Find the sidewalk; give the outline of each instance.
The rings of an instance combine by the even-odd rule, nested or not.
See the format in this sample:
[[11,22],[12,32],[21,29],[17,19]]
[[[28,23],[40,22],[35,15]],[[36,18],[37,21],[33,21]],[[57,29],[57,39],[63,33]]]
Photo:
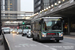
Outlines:
[[2,43],[3,41],[2,40],[3,38],[1,34],[0,36],[0,50],[6,50],[4,48],[4,44]]
[[65,38],[75,39],[75,35],[64,35],[64,39]]
[[0,45],[0,50],[5,50],[4,47],[4,45]]

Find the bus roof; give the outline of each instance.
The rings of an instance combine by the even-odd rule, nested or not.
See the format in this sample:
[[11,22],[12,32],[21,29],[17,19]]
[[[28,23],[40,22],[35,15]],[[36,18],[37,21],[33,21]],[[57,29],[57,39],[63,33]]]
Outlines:
[[44,19],[54,19],[63,18],[61,17],[40,17],[42,18],[38,18],[31,21],[34,21]]

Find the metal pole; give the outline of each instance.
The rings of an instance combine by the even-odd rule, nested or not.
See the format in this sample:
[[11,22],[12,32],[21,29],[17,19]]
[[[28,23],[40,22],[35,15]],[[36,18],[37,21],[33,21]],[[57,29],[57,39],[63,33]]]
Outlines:
[[1,27],[2,26],[1,21],[1,0],[0,1],[0,36],[2,32]]

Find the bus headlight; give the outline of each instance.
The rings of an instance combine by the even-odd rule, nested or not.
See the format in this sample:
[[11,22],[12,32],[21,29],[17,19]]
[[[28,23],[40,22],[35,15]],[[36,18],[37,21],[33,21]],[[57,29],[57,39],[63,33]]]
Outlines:
[[46,33],[42,33],[42,37],[46,37]]
[[59,37],[62,37],[63,35],[63,33],[59,33]]

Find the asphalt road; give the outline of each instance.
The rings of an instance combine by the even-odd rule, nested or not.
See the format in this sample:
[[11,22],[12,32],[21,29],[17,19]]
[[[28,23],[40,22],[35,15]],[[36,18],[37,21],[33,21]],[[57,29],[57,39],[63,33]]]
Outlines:
[[64,40],[63,40],[58,43],[57,43],[53,41],[45,41],[43,42],[33,41],[32,38],[22,37],[21,35],[11,34],[5,34],[5,36],[8,42],[8,44],[11,50],[75,50],[75,39],[73,38],[74,39],[70,38],[66,38],[65,36]]

